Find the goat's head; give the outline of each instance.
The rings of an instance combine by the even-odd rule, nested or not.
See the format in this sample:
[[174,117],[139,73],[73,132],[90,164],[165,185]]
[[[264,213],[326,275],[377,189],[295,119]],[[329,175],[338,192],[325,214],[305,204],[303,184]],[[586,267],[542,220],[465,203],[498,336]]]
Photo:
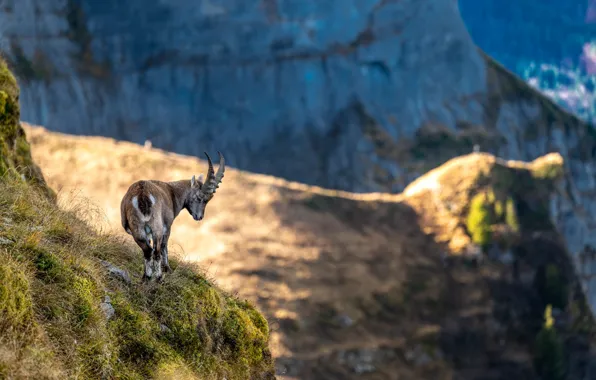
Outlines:
[[217,173],[214,172],[213,164],[208,154],[205,152],[208,162],[209,167],[208,168],[207,178],[204,180],[202,173],[197,180],[193,174],[191,181],[191,192],[189,198],[187,207],[189,212],[196,221],[202,220],[204,216],[206,206],[213,197],[223,178],[225,169],[225,160],[222,154],[218,151],[219,159],[219,165]]

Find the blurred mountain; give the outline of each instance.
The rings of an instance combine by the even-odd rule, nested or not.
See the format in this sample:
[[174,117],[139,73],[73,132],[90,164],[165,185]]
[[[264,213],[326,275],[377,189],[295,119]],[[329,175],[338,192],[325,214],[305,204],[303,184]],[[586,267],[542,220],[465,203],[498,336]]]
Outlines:
[[560,104],[568,110],[593,123],[596,121],[596,46],[596,0],[579,1],[568,1],[560,0],[550,1],[547,5],[535,0],[515,1],[483,1],[459,0],[461,14],[475,43],[498,61]]
[[490,0],[479,2],[471,0],[458,0],[462,17],[476,44],[508,68],[519,74],[523,74],[523,68],[532,62],[571,66],[580,65],[585,45],[593,42],[596,37],[596,2],[592,0],[574,1],[557,0],[549,1],[548,5],[535,0],[513,1],[504,1]]
[[[456,133],[472,125],[481,130],[493,130],[502,118],[491,99],[504,96],[494,89],[508,80],[508,74],[490,75],[494,63],[475,48],[454,0],[390,1],[367,0],[331,1],[322,6],[317,2],[281,0],[211,2],[207,1],[133,1],[49,0],[10,0],[3,3],[0,20],[4,48],[22,82],[23,119],[61,132],[102,135],[142,143],[149,139],[155,147],[200,156],[204,150],[225,150],[231,162],[241,168],[328,187],[356,191],[379,190],[398,192],[421,172],[409,166],[423,159],[438,164],[451,155],[472,149],[471,143],[444,153],[414,152],[418,133],[429,126]],[[509,62],[499,47],[482,37],[496,34],[485,26],[492,24],[512,50],[511,34],[504,33],[505,8],[462,2],[462,14],[468,15],[467,27],[478,32],[478,21],[492,11],[477,41],[500,59]],[[392,155],[378,153],[379,141],[397,140],[404,148]],[[481,149],[508,155],[512,140],[498,147],[486,142]],[[525,129],[522,111],[512,111],[519,120],[506,128]],[[520,152],[509,158],[530,158],[539,152],[526,153],[522,145]],[[498,131],[501,136],[514,133]]]

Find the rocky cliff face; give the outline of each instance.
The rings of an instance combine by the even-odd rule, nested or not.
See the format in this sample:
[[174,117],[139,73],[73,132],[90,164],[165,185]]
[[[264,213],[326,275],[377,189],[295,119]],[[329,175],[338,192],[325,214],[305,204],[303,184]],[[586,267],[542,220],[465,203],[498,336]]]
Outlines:
[[[0,15],[4,49],[22,82],[23,119],[45,125],[50,129],[79,134],[99,134],[140,142],[150,138],[155,146],[188,154],[199,154],[204,150],[223,150],[231,165],[312,184],[355,191],[399,191],[420,174],[454,156],[469,152],[476,143],[481,149],[509,159],[531,160],[549,151],[561,151],[567,168],[566,181],[552,202],[553,216],[576,257],[596,247],[593,192],[596,188],[593,165],[596,148],[594,129],[555,105],[477,49],[463,24],[456,0],[342,0],[328,2],[277,0],[208,2],[139,0],[94,2],[89,0],[4,0]],[[596,292],[589,297],[595,306]]]
[[[7,0],[0,15],[5,47],[23,83],[22,97],[23,119],[68,133],[105,135],[140,142],[150,138],[155,146],[183,153],[202,155],[202,150],[223,150],[231,163],[239,167],[324,186],[355,190],[401,190],[414,176],[405,167],[410,161],[408,155],[396,159],[375,152],[376,138],[364,138],[377,128],[393,140],[413,139],[423,125],[431,123],[454,129],[459,122],[482,124],[483,108],[466,100],[470,95],[487,93],[486,64],[469,37],[454,1],[333,1],[326,5],[288,1],[211,2],[178,2],[139,1],[122,2]],[[370,169],[378,164],[379,178]]]

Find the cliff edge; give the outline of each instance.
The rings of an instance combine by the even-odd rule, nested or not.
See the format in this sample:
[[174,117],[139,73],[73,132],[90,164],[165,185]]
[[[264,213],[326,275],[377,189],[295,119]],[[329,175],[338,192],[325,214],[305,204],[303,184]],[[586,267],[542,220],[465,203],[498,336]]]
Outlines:
[[95,231],[84,220],[95,211],[84,199],[69,199],[66,204],[56,203],[55,193],[47,189],[41,171],[32,161],[26,136],[19,123],[18,86],[4,61],[0,61],[0,377],[11,379],[119,378],[134,379],[158,378],[213,379],[274,379],[273,362],[268,346],[269,328],[267,321],[253,305],[223,292],[195,266],[173,261],[174,272],[161,286],[140,284],[141,256],[135,247],[120,237]]

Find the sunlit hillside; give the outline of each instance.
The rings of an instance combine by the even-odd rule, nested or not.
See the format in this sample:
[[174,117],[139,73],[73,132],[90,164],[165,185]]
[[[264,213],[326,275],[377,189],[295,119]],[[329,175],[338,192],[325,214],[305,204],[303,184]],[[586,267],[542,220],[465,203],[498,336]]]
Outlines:
[[[457,158],[416,180],[400,195],[342,193],[243,172],[228,167],[224,181],[207,208],[205,219],[198,224],[184,211],[174,224],[171,240],[173,254],[200,263],[218,285],[256,303],[265,314],[271,326],[271,346],[280,379],[464,379],[537,378],[534,366],[535,338],[542,325],[546,304],[564,305],[536,280],[556,262],[561,289],[570,294],[571,324],[560,330],[571,356],[585,356],[591,342],[585,332],[590,320],[583,298],[572,285],[574,275],[562,245],[555,237],[554,230],[543,210],[561,173],[562,157],[555,153],[530,163],[506,162],[486,154],[474,154]],[[39,127],[26,126],[35,161],[41,166],[50,185],[63,197],[88,196],[105,211],[105,226],[121,233],[118,204],[128,185],[139,179],[175,180],[206,172],[205,161],[99,137],[76,137],[49,132]],[[496,245],[488,261],[477,267],[472,262],[479,245],[473,228],[488,228]],[[494,207],[497,219],[476,221],[470,216],[479,199]],[[586,369],[572,364],[571,372],[580,373]],[[512,248],[518,259],[511,263]]]

